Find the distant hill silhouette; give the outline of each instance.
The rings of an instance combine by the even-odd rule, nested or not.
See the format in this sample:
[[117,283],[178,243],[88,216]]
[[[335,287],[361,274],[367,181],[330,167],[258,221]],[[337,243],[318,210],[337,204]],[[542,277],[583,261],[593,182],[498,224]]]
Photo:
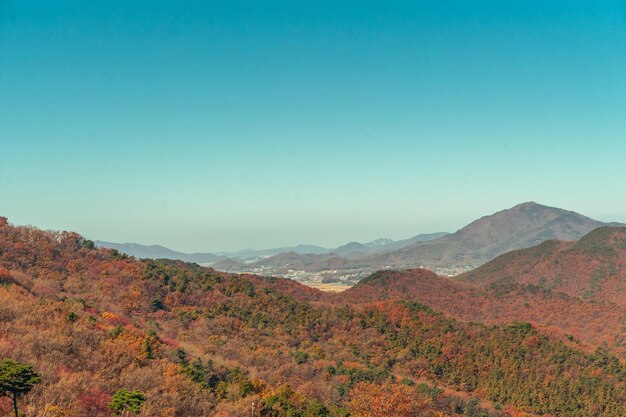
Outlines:
[[[176,251],[160,245],[146,245],[135,243],[118,243],[96,240],[96,246],[111,249],[115,249],[122,253],[142,259],[170,259],[196,263],[209,264],[224,260],[231,260],[231,262],[218,262],[217,267],[229,271],[234,271],[245,269],[251,260],[262,261],[262,264],[270,264],[277,267],[287,265],[280,265],[280,259],[286,259],[294,261],[293,254],[302,255],[302,260],[295,263],[304,264],[310,264],[312,259],[316,261],[327,259],[335,259],[340,255],[358,258],[369,254],[382,252],[406,246],[415,242],[422,242],[438,238],[448,234],[441,231],[441,233],[421,234],[405,240],[394,241],[390,239],[384,238],[362,244],[357,242],[351,242],[334,249],[324,248],[320,246],[302,244],[292,247],[284,247],[258,250],[254,249],[244,249],[233,252],[205,253],[187,253]],[[291,254],[287,256],[274,257],[283,254]],[[310,255],[321,255],[316,257]]]
[[554,239],[569,241],[578,239],[596,228],[608,225],[618,225],[614,223],[604,223],[584,216],[575,212],[527,202],[482,218],[473,222],[454,233],[428,242],[419,242],[401,249],[367,259],[366,263],[374,265],[387,265],[393,268],[424,266],[430,269],[465,265],[476,267],[508,251],[530,247],[547,240]]
[[211,263],[226,258],[210,253],[193,253],[189,254],[175,251],[159,245],[144,245],[133,243],[116,243],[97,240],[94,242],[96,246],[105,248],[118,250],[120,252],[141,259],[165,259],[180,260],[188,262],[201,263]]
[[[290,270],[296,265],[304,271],[311,273],[340,269],[339,275],[348,271],[361,271],[372,272],[382,269],[407,269],[423,267],[448,275],[454,275],[477,267],[508,251],[530,247],[550,239],[569,241],[577,240],[594,229],[609,225],[620,225],[616,223],[604,223],[571,211],[550,207],[532,202],[527,202],[479,219],[473,222],[454,233],[425,240],[414,238],[406,241],[389,243],[378,247],[374,250],[363,244],[353,242],[343,246],[328,254],[319,254],[313,261],[309,255],[297,254],[289,256]],[[278,258],[272,258],[245,265],[242,270],[253,268],[269,268],[272,274],[284,274],[287,270],[286,265],[281,265]],[[397,248],[397,244],[403,245]]]

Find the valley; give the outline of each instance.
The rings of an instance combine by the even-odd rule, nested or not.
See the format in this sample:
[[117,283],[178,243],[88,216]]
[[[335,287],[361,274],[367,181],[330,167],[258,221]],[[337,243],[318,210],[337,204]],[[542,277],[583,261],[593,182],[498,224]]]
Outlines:
[[317,246],[307,245],[258,251],[246,250],[235,253],[222,252],[218,255],[209,254],[185,254],[157,246],[145,246],[133,244],[118,244],[96,241],[96,245],[114,249],[139,258],[167,258],[194,262],[228,272],[245,273],[289,278],[306,284],[337,283],[344,285],[353,285],[365,277],[379,270],[425,268],[444,276],[456,276],[472,270],[506,252],[530,247],[551,239],[570,241],[577,240],[590,231],[603,226],[620,226],[620,223],[606,223],[594,220],[572,211],[550,207],[532,202],[526,202],[479,219],[451,234],[445,233],[420,234],[405,240],[380,239],[363,244],[352,242],[335,249],[327,249]]
[[[23,409],[36,416],[50,415],[36,410],[54,410],[73,416],[108,416],[106,405],[117,390],[124,387],[141,392],[145,399],[140,416],[244,416],[253,401],[260,416],[361,416],[364,404],[380,403],[380,416],[590,416],[607,417],[626,414],[626,369],[624,344],[622,280],[626,264],[626,228],[601,227],[576,242],[549,241],[531,248],[507,253],[473,271],[451,279],[423,269],[378,271],[338,294],[310,288],[288,279],[226,273],[177,260],[137,260],[113,250],[99,249],[90,241],[72,232],[43,232],[29,227],[15,227],[3,220],[0,227],[0,354],[31,364],[43,380],[24,400]],[[608,268],[604,279],[583,272]]]
[[626,182],[626,0],[586,1],[200,1],[94,0],[84,1],[0,0],[0,417],[626,417],[626,194],[620,191]]

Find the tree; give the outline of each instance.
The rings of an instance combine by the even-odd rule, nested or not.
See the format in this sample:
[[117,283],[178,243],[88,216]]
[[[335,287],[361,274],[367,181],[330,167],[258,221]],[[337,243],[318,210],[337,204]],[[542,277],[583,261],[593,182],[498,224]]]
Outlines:
[[349,407],[351,416],[360,417],[416,417],[432,403],[428,397],[418,397],[415,392],[411,387],[404,385],[382,385],[364,382],[360,382],[355,386],[350,395]]
[[305,417],[327,417],[331,415],[327,407],[319,400],[315,399],[309,403],[303,415]]
[[25,395],[32,389],[34,385],[41,382],[41,377],[33,370],[32,366],[24,364],[5,358],[0,363],[0,395],[12,399],[15,417],[19,417],[17,401],[18,397]]
[[117,415],[127,416],[131,413],[135,414],[139,414],[145,399],[144,394],[140,391],[132,391],[121,388],[113,396],[111,402],[107,405]]
[[295,351],[293,355],[295,363],[299,365],[306,363],[308,359],[308,355],[306,352],[302,351]]

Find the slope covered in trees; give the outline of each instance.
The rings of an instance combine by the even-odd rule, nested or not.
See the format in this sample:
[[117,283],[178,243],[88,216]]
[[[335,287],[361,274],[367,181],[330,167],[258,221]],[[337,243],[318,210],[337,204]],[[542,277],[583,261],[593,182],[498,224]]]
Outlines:
[[591,232],[575,242],[548,241],[533,248],[510,252],[479,268],[459,277],[462,281],[485,286],[495,284],[503,279],[510,278],[519,284],[528,284],[548,289],[561,291],[573,297],[578,297],[585,300],[626,306],[626,231],[626,227],[602,227]]
[[[0,224],[0,356],[32,365],[42,379],[23,400],[27,416],[110,416],[115,407],[124,407],[124,401],[142,398],[138,413],[142,416],[248,416],[253,402],[258,416],[385,416],[520,415],[524,413],[566,416],[626,416],[626,368],[604,348],[589,355],[524,323],[493,325],[464,323],[444,315],[417,301],[391,298],[375,301],[355,295],[351,301],[310,289],[289,280],[227,274],[177,261],[139,261],[110,250],[96,249],[91,242],[74,233],[43,232],[32,228],[12,227],[3,219]],[[0,402],[3,411],[10,411],[10,404]]]
[[379,300],[401,299],[419,301],[459,319],[489,323],[511,323],[519,320],[528,321],[545,330],[558,333],[578,343],[580,347],[589,351],[605,343],[622,356],[626,353],[626,287],[626,227],[603,227],[593,231],[576,242],[548,241],[534,247],[507,253],[475,270],[455,278],[440,277],[427,270],[382,271],[372,275],[338,297],[345,301],[373,302]]

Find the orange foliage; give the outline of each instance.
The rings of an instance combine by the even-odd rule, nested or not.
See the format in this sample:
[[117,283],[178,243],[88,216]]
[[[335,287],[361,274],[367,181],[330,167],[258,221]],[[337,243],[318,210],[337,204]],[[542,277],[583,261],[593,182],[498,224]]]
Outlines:
[[430,399],[417,397],[414,391],[410,387],[403,385],[386,385],[382,386],[377,384],[362,382],[355,386],[351,393],[349,405],[351,411],[351,415],[355,417],[416,417],[420,415],[420,412],[427,408],[431,403]]

